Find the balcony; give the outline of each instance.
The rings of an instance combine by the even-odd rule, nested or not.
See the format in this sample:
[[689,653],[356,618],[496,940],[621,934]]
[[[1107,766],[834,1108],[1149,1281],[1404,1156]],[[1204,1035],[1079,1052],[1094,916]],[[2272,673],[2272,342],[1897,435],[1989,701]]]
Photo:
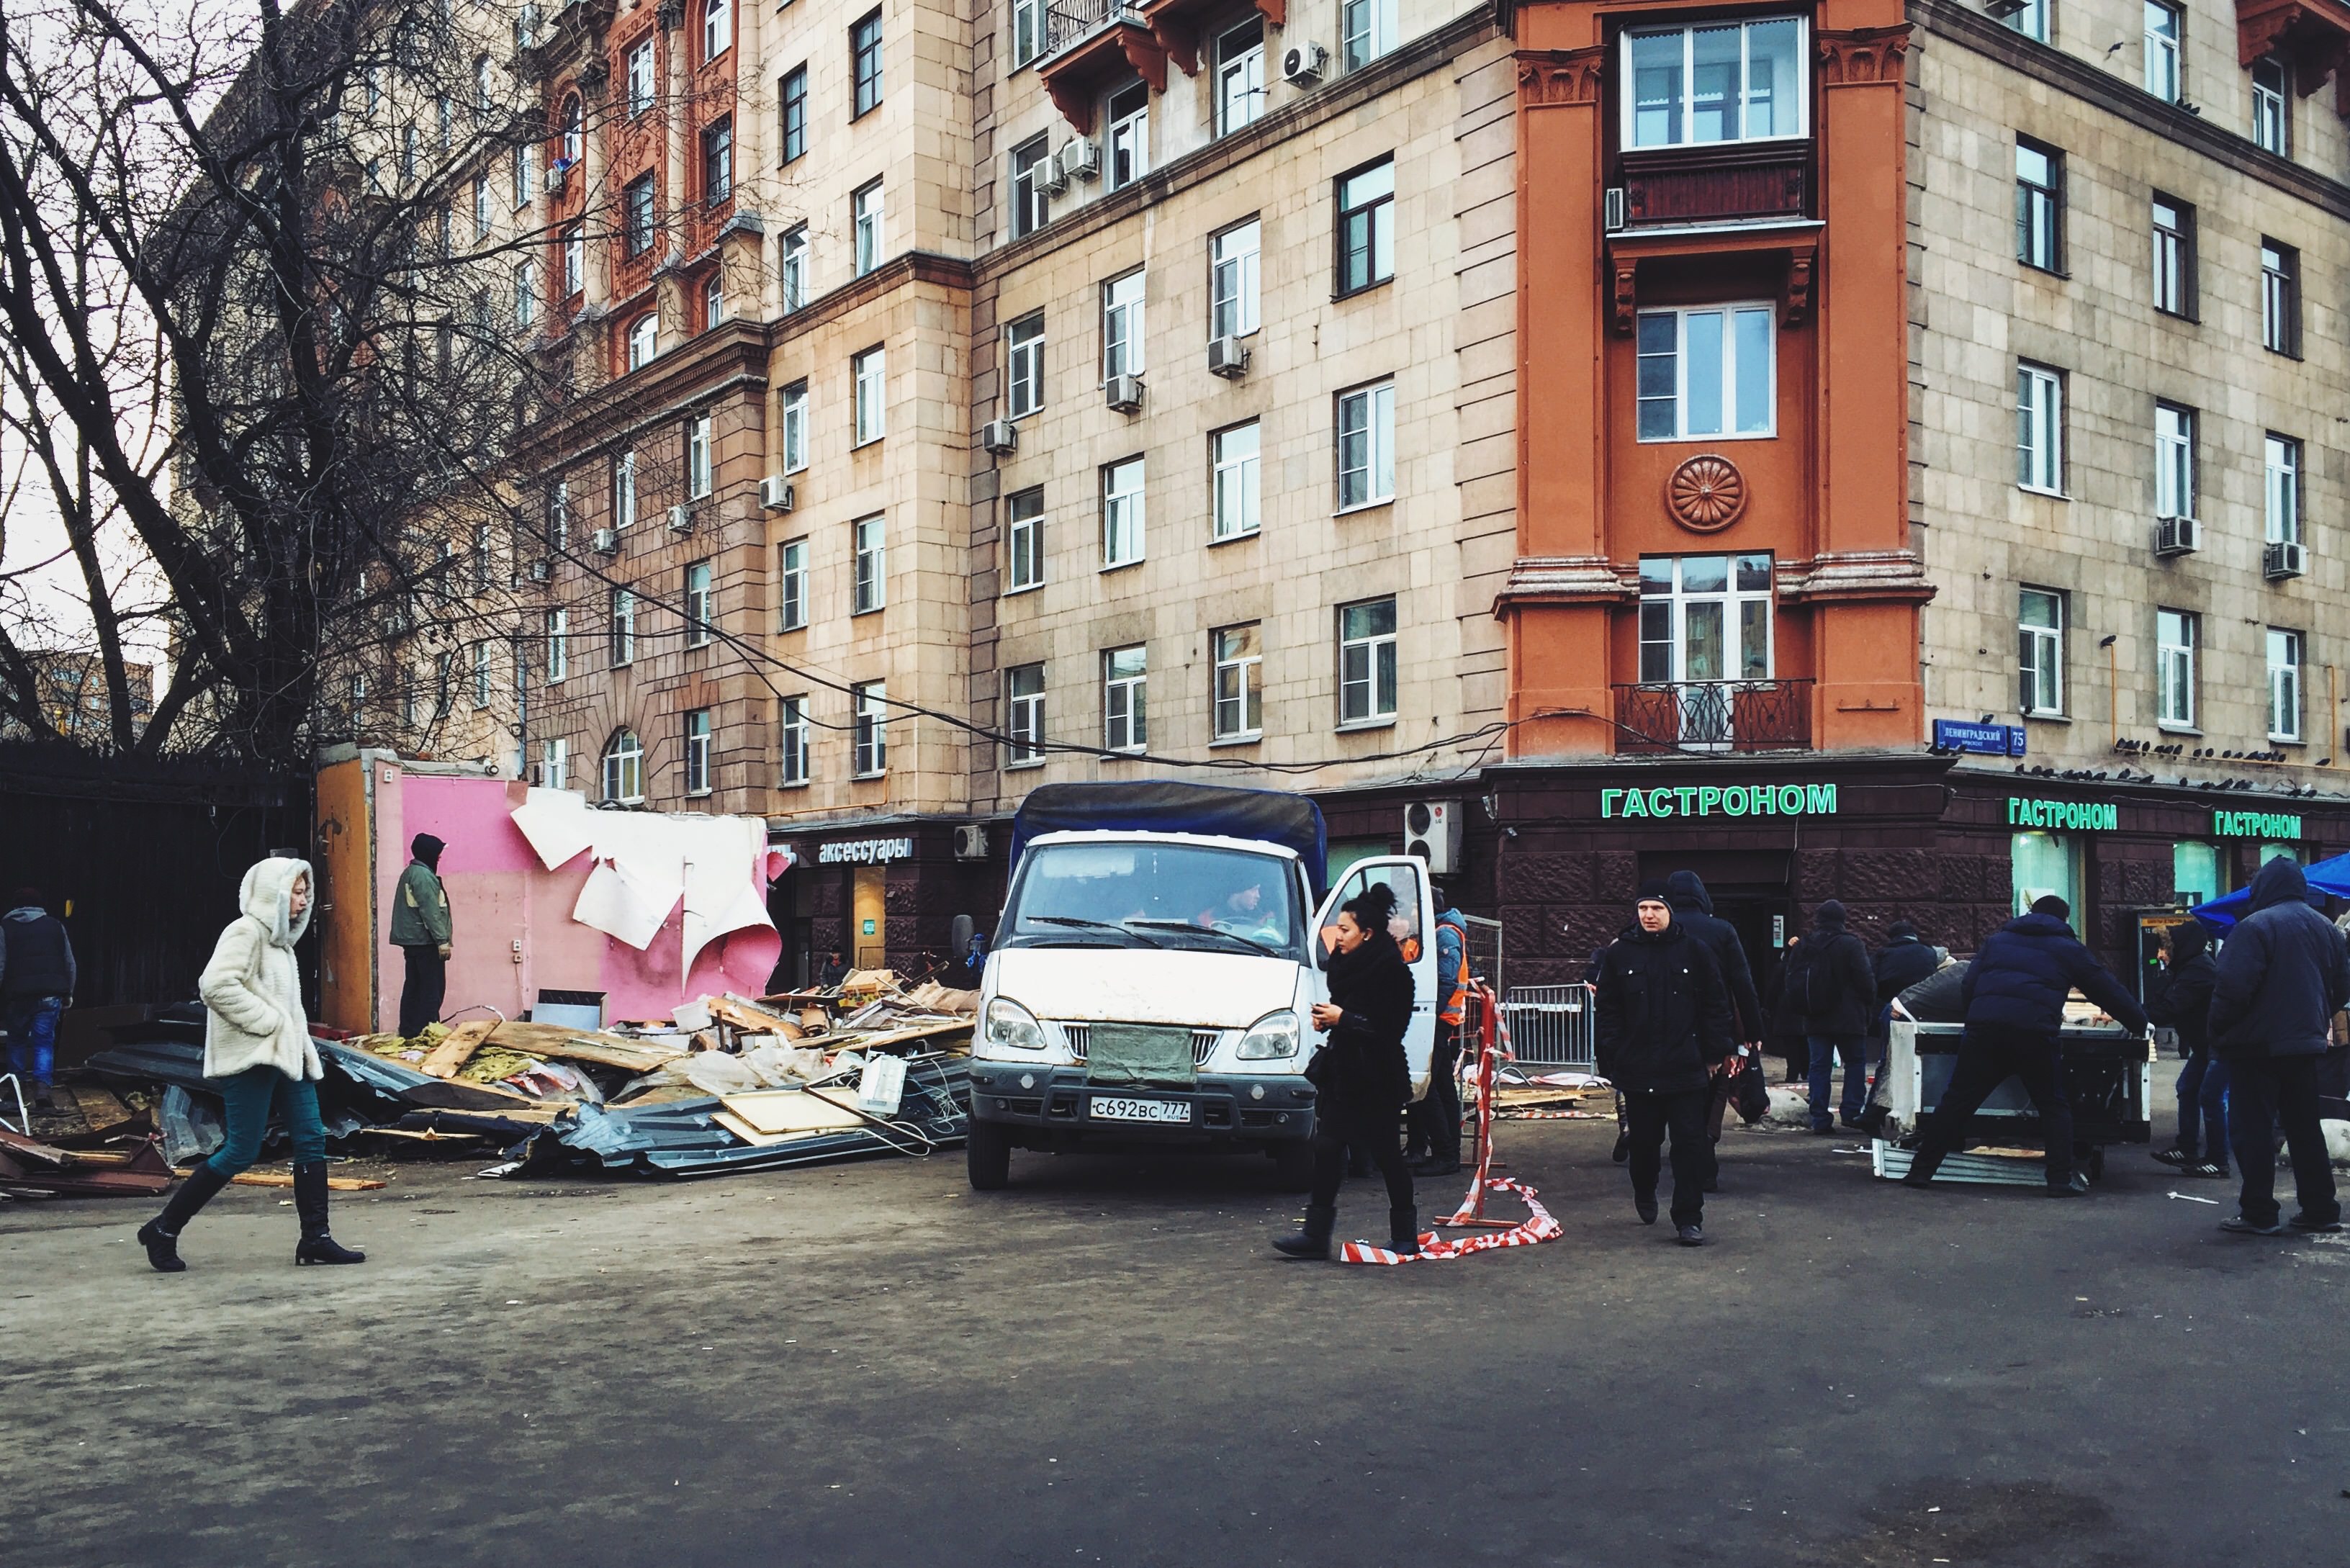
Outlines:
[[1619,180],[1623,192],[1623,219],[1626,227],[1762,221],[1805,217],[1808,213],[1812,144],[1807,140],[1773,140],[1625,151],[1619,157]]
[[1748,681],[1651,682],[1614,686],[1617,751],[1622,753],[1752,753],[1810,749],[1811,679],[1777,679]]
[[1164,43],[1151,32],[1139,0],[1052,0],[1046,8],[1045,50],[1035,67],[1055,106],[1082,136],[1092,131],[1097,99],[1104,88],[1131,75],[1139,75],[1155,93],[1166,90],[1168,53]]

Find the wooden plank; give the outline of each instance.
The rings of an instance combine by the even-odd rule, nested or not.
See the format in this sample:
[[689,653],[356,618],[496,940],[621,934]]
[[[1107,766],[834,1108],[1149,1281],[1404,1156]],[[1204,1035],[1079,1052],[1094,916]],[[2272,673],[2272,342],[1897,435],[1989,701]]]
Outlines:
[[[291,1189],[296,1183],[291,1172],[248,1170],[231,1179],[231,1184],[276,1189]],[[381,1179],[329,1176],[327,1182],[331,1191],[359,1191],[381,1189],[388,1184]],[[172,1171],[175,1176],[184,1178],[192,1174],[192,1168],[182,1168]]]
[[707,997],[702,1002],[712,1016],[746,1032],[757,1033],[776,1033],[795,1040],[804,1033],[799,1024],[785,1016],[729,995]]
[[547,1023],[519,1021],[495,1025],[495,1042],[501,1048],[543,1057],[582,1061],[639,1074],[649,1072],[686,1053],[675,1046]]
[[500,1026],[501,1019],[471,1020],[457,1026],[427,1054],[420,1065],[420,1070],[432,1076],[445,1079],[453,1078],[477,1051]]
[[744,1118],[723,1109],[712,1113],[712,1121],[750,1146],[763,1147],[776,1146],[823,1134],[835,1129],[813,1128],[782,1132],[763,1132]]
[[842,1130],[862,1127],[863,1118],[819,1096],[796,1089],[755,1092],[722,1097],[722,1106],[762,1134]]
[[110,1091],[99,1086],[69,1085],[63,1091],[71,1097],[87,1127],[94,1133],[137,1119],[139,1115],[129,1108]]
[[903,1026],[864,1033],[843,1033],[832,1037],[827,1043],[832,1049],[867,1050],[892,1047],[972,1033],[975,1020],[965,1017]]

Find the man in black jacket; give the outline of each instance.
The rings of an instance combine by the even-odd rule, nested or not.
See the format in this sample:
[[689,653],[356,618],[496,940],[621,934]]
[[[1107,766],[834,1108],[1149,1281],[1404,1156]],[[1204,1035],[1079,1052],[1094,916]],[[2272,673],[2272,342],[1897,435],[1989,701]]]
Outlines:
[[2241,1178],[2240,1213],[2221,1225],[2233,1233],[2269,1235],[2282,1233],[2274,1190],[2273,1126],[2282,1122],[2301,1205],[2291,1224],[2300,1231],[2338,1231],[2341,1216],[2319,1117],[2317,1069],[2330,1044],[2331,1016],[2350,1002],[2350,953],[2340,932],[2307,902],[2307,883],[2299,865],[2280,857],[2260,867],[2250,890],[2250,912],[2230,933],[2218,961],[2208,1023],[2212,1048],[2230,1063],[2230,1124]]
[[1814,926],[1793,958],[1786,983],[1793,992],[1809,1046],[1809,1084],[1812,1128],[1817,1134],[1833,1134],[1836,1121],[1829,1104],[1830,1080],[1839,1059],[1845,1068],[1840,1112],[1845,1127],[1855,1127],[1862,1113],[1866,1091],[1864,1045],[1875,1012],[1876,982],[1864,942],[1846,929],[1846,911],[1839,900],[1825,899],[1815,910]]
[[1734,1052],[1731,1008],[1717,961],[1676,918],[1660,883],[1643,886],[1637,907],[1638,929],[1618,940],[1602,956],[1596,982],[1596,1041],[1599,1070],[1623,1093],[1629,1127],[1629,1168],[1637,1210],[1643,1223],[1655,1221],[1661,1143],[1669,1128],[1674,1181],[1671,1213],[1680,1244],[1700,1246],[1703,1189],[1711,1161],[1704,1128],[1710,1085]]
[[2208,949],[2208,929],[2191,918],[2165,930],[2158,940],[2164,970],[2147,1000],[2147,1012],[2153,1023],[2175,1030],[2187,1062],[2177,1083],[2179,1130],[2172,1147],[2154,1153],[2154,1158],[2189,1176],[2224,1179],[2230,1175],[2225,1100],[2229,1081],[2228,1064],[2210,1054],[2208,1015],[2217,973]]
[[[1733,925],[1714,916],[1712,901],[1700,877],[1694,871],[1679,869],[1667,878],[1666,898],[1673,912],[1674,921],[1715,957],[1732,1012],[1732,1037],[1738,1046],[1732,1067],[1714,1076],[1710,1091],[1707,1119],[1708,1149],[1711,1156],[1718,1145],[1726,1108],[1736,1095],[1741,1072],[1761,1072],[1760,1044],[1764,1032],[1765,1017],[1744,950]],[[1704,1187],[1707,1192],[1720,1191],[1718,1158]]]
[[2127,991],[2077,940],[2068,925],[2069,905],[2050,894],[1986,940],[1962,982],[1966,1026],[1952,1076],[1922,1131],[1905,1185],[1927,1187],[1944,1158],[1962,1144],[1969,1123],[1988,1096],[2011,1075],[2022,1082],[2039,1116],[2045,1152],[2045,1180],[2051,1197],[2085,1195],[2088,1183],[2074,1171],[2071,1111],[2064,1092],[2064,1068],[2059,1039],[2064,1004],[2074,988],[2137,1035],[2145,1033],[2148,1020]]

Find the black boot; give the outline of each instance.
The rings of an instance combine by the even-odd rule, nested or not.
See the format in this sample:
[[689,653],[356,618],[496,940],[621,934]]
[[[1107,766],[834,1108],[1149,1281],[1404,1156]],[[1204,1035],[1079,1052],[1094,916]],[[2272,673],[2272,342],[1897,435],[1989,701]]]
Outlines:
[[184,1272],[187,1266],[176,1252],[176,1241],[185,1224],[230,1181],[207,1162],[200,1162],[170,1199],[162,1211],[137,1232],[137,1239],[146,1250],[151,1265],[159,1272]]
[[302,1231],[296,1252],[296,1264],[353,1264],[365,1262],[365,1252],[342,1247],[329,1235],[328,1215],[328,1167],[323,1159],[296,1163],[294,1169],[296,1201]]
[[1291,1236],[1276,1239],[1273,1244],[1275,1250],[1291,1258],[1328,1260],[1336,1219],[1336,1205],[1308,1205],[1302,1230]]
[[1420,1251],[1419,1236],[1418,1213],[1416,1206],[1390,1208],[1390,1250],[1402,1256],[1418,1256]]

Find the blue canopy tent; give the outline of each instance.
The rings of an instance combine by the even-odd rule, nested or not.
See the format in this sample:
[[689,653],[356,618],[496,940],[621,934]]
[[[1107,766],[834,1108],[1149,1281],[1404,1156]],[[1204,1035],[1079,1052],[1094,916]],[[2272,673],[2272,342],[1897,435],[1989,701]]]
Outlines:
[[[2303,871],[2311,892],[2350,899],[2350,854],[2344,854],[2304,866]],[[2218,932],[2224,934],[2246,912],[2250,889],[2239,890],[2195,908],[2189,912]]]

